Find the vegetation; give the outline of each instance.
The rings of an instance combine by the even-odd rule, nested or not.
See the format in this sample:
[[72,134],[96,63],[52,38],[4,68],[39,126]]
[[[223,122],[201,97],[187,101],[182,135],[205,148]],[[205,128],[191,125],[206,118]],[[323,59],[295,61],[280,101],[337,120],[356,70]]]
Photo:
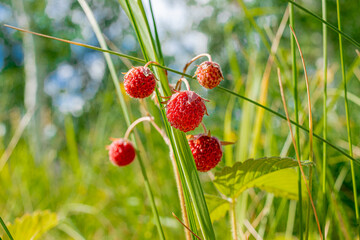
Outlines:
[[[360,99],[358,95],[360,91],[360,34],[356,20],[360,2],[326,1],[312,3],[304,1],[225,1],[136,1],[40,1],[36,4],[21,0],[4,1],[0,5],[0,131],[0,239],[249,239],[358,239],[360,232],[358,205],[360,150]],[[185,135],[203,133],[201,126],[186,134],[171,127],[166,118],[166,109],[158,106],[165,96],[171,96],[171,84],[175,84],[182,75],[188,80],[192,90],[210,101],[206,103],[208,114],[202,120],[213,136],[235,144],[223,146],[223,159],[215,168],[207,173],[198,172]],[[158,62],[149,65],[159,81],[153,98],[138,101],[129,97],[123,87],[123,74],[132,66],[142,66],[151,61]],[[136,160],[125,168],[111,165],[106,148],[111,142],[109,138],[122,138],[132,122],[143,117],[148,120],[136,126],[130,138],[137,150]],[[193,76],[196,66],[203,60],[197,60],[182,74],[182,69],[195,55],[208,52],[214,61],[220,64],[225,78],[218,87],[208,91],[199,85]]]

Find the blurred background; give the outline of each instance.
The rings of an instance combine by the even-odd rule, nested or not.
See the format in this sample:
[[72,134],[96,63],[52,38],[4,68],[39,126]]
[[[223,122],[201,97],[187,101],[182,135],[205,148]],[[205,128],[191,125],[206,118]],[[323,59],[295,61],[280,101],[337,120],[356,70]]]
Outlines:
[[[127,129],[102,52],[21,33],[2,25],[7,24],[61,38],[98,46],[96,37],[80,5],[74,0],[37,0],[1,0],[0,6],[0,217],[10,222],[26,213],[47,209],[58,214],[60,221],[58,226],[45,235],[44,239],[155,239],[157,234],[137,161],[125,168],[117,168],[110,164],[105,146],[110,143],[109,137],[122,137]],[[261,101],[260,91],[265,68],[268,63],[269,49],[275,37],[287,6],[287,2],[254,0],[222,1],[209,0],[193,1],[156,0],[152,2],[166,65],[181,72],[186,62],[198,54],[208,52],[222,67],[225,78],[221,85],[257,101]],[[237,141],[234,146],[226,147],[223,160],[216,169],[252,157],[277,156],[295,156],[285,121],[265,112],[258,138],[253,134],[257,110],[255,106],[217,90],[207,91],[191,80],[191,88],[210,101],[207,105],[209,116],[204,118],[204,122],[214,135],[226,141]],[[171,215],[171,211],[181,216],[168,148],[160,136],[148,124],[138,127],[145,149],[149,149],[145,162],[166,236],[170,239],[183,239],[183,228]],[[321,23],[300,10],[295,9],[295,28],[304,54],[311,85],[315,132],[322,135],[322,42]],[[347,136],[337,33],[328,30],[328,105],[328,140],[347,151]],[[117,1],[88,1],[111,49],[141,58],[141,50],[130,22]],[[275,66],[281,67],[289,112],[294,117],[291,72],[290,31],[286,22],[276,53],[276,58],[268,77],[269,83],[265,105],[283,113]],[[360,158],[360,61],[353,46],[344,39],[345,63],[347,71],[354,153],[355,158]],[[344,176],[340,183],[339,201],[352,229],[354,225],[352,188],[348,159],[328,147],[329,168],[334,180],[343,171]],[[358,22],[359,1],[341,1],[343,31],[359,41],[360,37]],[[155,104],[149,99],[142,104],[125,96],[131,106],[132,119],[140,118],[148,109],[161,125],[161,117]],[[306,89],[299,57],[299,90],[303,124],[307,127],[306,106]],[[230,224],[224,219],[214,223],[215,231],[226,240],[231,237]],[[112,56],[121,83],[123,72],[136,63]],[[321,16],[321,1],[304,0],[299,3]],[[200,174],[205,193],[217,193],[207,174]],[[328,21],[336,25],[336,1],[328,1]],[[288,230],[286,209],[274,232],[284,233]],[[259,205],[264,205],[266,193],[251,189],[252,195]],[[303,148],[302,156],[306,159],[308,154],[306,133],[300,131]],[[315,159],[321,166],[322,142],[315,141],[316,148]],[[174,84],[180,76],[169,73],[169,81]],[[314,188],[320,187],[320,177],[315,173]],[[275,199],[272,211],[280,204],[280,199]],[[191,75],[195,69],[195,64],[188,69]],[[148,2],[144,1],[145,8],[149,13]],[[298,229],[293,227],[294,236]],[[202,132],[200,128],[193,133]],[[248,212],[249,220],[253,216]],[[357,166],[356,175],[360,174]]]

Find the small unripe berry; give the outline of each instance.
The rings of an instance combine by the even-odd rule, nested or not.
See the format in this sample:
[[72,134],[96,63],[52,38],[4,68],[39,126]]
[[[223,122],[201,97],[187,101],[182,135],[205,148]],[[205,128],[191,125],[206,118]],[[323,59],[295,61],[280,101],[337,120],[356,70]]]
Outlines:
[[151,95],[153,92],[155,88],[156,84],[156,80],[154,75],[148,67],[144,67],[140,66],[142,67],[134,67],[129,70],[125,75],[124,78],[124,84],[125,90],[130,97],[137,98],[145,98]]
[[192,91],[182,91],[174,94],[168,102],[166,108],[167,108],[166,115],[169,122],[173,127],[179,129],[180,131],[187,132],[195,129],[200,124],[205,113],[207,114],[206,107],[204,103],[204,99],[202,99],[199,95]]
[[200,134],[192,137],[188,142],[195,161],[196,166],[197,170],[202,172],[206,172],[214,168],[220,161],[222,157],[222,146],[220,141],[216,137],[212,137],[205,134]]
[[110,146],[106,146],[109,151],[109,158],[111,162],[115,165],[120,166],[125,166],[129,164],[134,160],[136,155],[135,150],[132,144],[128,140],[122,139],[114,139]]
[[213,62],[209,61],[205,61],[199,65],[195,73],[197,77],[199,84],[208,89],[212,89],[219,85],[220,83],[224,78],[220,67],[218,63]]

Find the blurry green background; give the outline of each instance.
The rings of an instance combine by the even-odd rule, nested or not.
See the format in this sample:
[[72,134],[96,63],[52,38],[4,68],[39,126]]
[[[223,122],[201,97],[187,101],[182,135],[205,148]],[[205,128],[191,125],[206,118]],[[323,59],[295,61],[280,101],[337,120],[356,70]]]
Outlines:
[[[127,167],[117,168],[110,164],[105,148],[110,142],[109,137],[122,137],[126,131],[125,124],[102,53],[80,47],[21,33],[5,27],[4,23],[53,36],[97,46],[98,42],[86,17],[77,1],[69,0],[58,1],[0,0],[0,157],[4,153],[21,122],[22,117],[34,106],[36,110],[4,167],[0,172],[0,217],[10,222],[26,213],[47,209],[58,214],[61,223],[46,235],[43,239],[156,239],[157,234],[137,161]],[[269,54],[260,36],[244,13],[244,8],[239,5],[242,1],[215,1],[209,0],[193,1],[153,0],[154,13],[167,66],[181,71],[186,62],[198,54],[208,52],[222,67],[225,79],[221,86],[232,89],[239,83],[236,92],[259,101],[260,83]],[[259,144],[255,154],[251,153],[256,107],[241,100],[230,100],[230,96],[219,90],[203,90],[196,82],[190,82],[192,89],[211,102],[207,103],[209,116],[204,117],[204,122],[214,135],[226,141],[237,141],[236,145],[227,148],[223,159],[233,153],[232,162],[254,157],[287,155],[291,157],[295,156],[289,140],[286,122],[266,113]],[[147,123],[138,127],[147,154],[145,162],[167,239],[183,239],[183,227],[172,217],[171,212],[181,216],[174,177],[167,147],[160,136]],[[322,101],[322,46],[321,23],[295,8],[295,24],[310,78],[313,104],[313,113],[316,132],[321,134]],[[111,48],[129,55],[142,57],[132,26],[117,1],[98,1],[88,1]],[[349,74],[348,83],[354,151],[355,158],[360,157],[360,69],[354,47],[344,39],[345,63]],[[243,2],[270,44],[277,30],[287,3],[282,1],[247,0]],[[348,159],[328,147],[328,161],[330,171],[335,180],[341,170],[348,171],[340,190],[339,198],[350,223],[354,223],[354,217],[351,180]],[[347,137],[344,104],[341,95],[328,110],[329,121],[328,138],[336,145],[347,150]],[[290,113],[294,113],[293,104],[291,74],[290,32],[286,25],[277,54],[282,70],[284,85]],[[337,34],[329,30],[329,103],[342,87]],[[360,1],[341,1],[343,31],[359,41],[360,35],[358,20]],[[279,112],[283,112],[274,64],[271,74],[266,105]],[[161,125],[161,117],[153,101],[149,99],[143,104],[126,97],[131,105],[131,112],[133,120],[145,113],[145,105]],[[231,238],[230,225],[227,219],[214,222],[215,232],[224,239]],[[306,90],[299,58],[299,94],[303,110],[306,105]],[[117,73],[126,72],[134,63],[113,56]],[[206,193],[217,193],[207,174],[199,173]],[[307,1],[299,3],[321,16],[321,1]],[[328,20],[336,26],[336,7],[334,1],[328,1]],[[251,190],[260,207],[264,205],[265,193]],[[315,159],[321,165],[322,142],[315,141],[316,148]],[[285,211],[275,232],[285,232],[287,215]],[[275,198],[269,218],[275,217],[280,200]],[[230,109],[231,122],[223,120],[230,103],[234,104]],[[169,72],[169,82],[174,83],[180,77]],[[315,190],[320,186],[319,177],[315,173],[314,186]],[[307,135],[301,132],[302,143],[307,144]],[[224,137],[224,125],[232,130]],[[220,169],[226,164],[223,160],[216,169]],[[304,158],[309,153],[304,144]],[[356,176],[360,175],[359,169],[356,164]],[[193,65],[189,71],[191,75],[195,69]],[[202,132],[200,128],[192,133]],[[254,217],[249,211],[248,218]],[[303,123],[307,127],[307,117]],[[120,83],[123,77],[119,74]]]

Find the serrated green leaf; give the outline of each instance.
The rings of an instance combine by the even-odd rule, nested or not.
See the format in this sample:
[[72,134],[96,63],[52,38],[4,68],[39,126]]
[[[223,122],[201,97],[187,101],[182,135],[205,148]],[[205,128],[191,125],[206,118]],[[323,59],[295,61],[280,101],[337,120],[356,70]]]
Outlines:
[[[271,192],[279,196],[286,197],[292,199],[298,199],[297,184],[297,176],[292,168],[298,166],[298,164],[296,160],[290,158],[270,157],[271,158],[249,159],[244,162],[237,162],[231,167],[224,167],[221,171],[216,173],[214,183],[221,193],[230,198],[235,198],[242,192],[249,188],[256,187],[266,191]],[[310,162],[302,162],[302,165],[308,165]]]
[[229,210],[229,201],[227,201],[227,200],[214,195],[205,194],[205,198],[210,212],[210,217],[212,222],[217,221],[223,218]]
[[[34,240],[40,237],[49,230],[54,227],[58,224],[58,219],[56,214],[49,211],[38,211],[31,214],[26,214],[19,218],[17,218],[13,224],[8,224],[7,226],[14,239],[18,240]],[[3,236],[4,240],[9,240],[8,236]]]

